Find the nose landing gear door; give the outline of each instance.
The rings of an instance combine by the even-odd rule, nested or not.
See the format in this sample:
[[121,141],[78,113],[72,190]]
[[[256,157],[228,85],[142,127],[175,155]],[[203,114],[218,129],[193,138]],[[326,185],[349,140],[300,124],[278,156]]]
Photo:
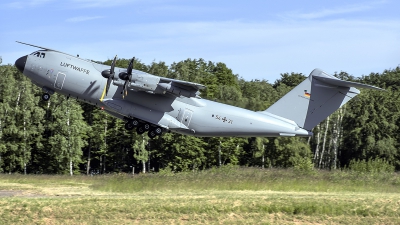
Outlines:
[[189,109],[185,109],[183,113],[182,120],[181,118],[181,123],[186,126],[189,127],[189,126],[193,112],[194,111],[192,111]]
[[61,72],[60,71],[57,75],[54,85],[55,88],[61,90],[63,86],[65,80],[66,74]]

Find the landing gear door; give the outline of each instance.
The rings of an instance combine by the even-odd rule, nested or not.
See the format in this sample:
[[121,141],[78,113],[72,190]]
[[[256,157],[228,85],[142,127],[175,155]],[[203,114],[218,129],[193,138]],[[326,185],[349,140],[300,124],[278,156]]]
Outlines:
[[63,86],[65,80],[66,74],[61,72],[60,71],[57,75],[54,85],[55,88],[61,90]]
[[189,127],[189,126],[193,112],[194,111],[188,110],[190,109],[185,109],[183,113],[182,120],[181,118],[181,123],[186,126]]

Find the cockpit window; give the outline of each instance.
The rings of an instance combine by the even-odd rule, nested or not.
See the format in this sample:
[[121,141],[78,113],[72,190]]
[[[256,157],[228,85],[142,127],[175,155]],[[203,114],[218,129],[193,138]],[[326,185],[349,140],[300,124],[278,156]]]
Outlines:
[[40,58],[45,58],[45,53],[37,51],[32,53],[29,55],[33,55]]

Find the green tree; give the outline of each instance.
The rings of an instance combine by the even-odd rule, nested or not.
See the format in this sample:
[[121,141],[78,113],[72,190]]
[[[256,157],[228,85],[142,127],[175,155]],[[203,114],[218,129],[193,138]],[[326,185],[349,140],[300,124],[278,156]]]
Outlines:
[[205,155],[204,149],[207,143],[203,141],[203,139],[196,137],[172,133],[167,133],[162,136],[162,144],[158,148],[156,157],[160,160],[160,164],[161,164],[163,168],[170,168],[174,171],[180,171],[195,170],[201,168],[205,168],[206,161],[207,159]]
[[146,163],[149,159],[149,152],[146,148],[149,142],[149,138],[147,136],[143,135],[142,136],[140,141],[140,138],[137,138],[132,145],[132,147],[134,150],[134,158],[142,164],[142,173],[146,173]]
[[22,172],[26,173],[31,161],[31,150],[41,145],[41,132],[43,132],[42,120],[45,112],[37,105],[37,98],[34,97],[38,90],[34,85],[13,66],[7,65],[5,66],[0,66],[0,148],[0,170],[11,172]]
[[285,73],[281,74],[281,78],[275,81],[273,87],[274,85],[274,88],[278,87],[278,86],[283,84],[290,87],[295,87],[299,84],[305,80],[306,76],[301,73],[295,73],[291,72],[289,75],[289,73]]
[[283,167],[285,168],[294,166],[294,162],[298,161],[298,159],[307,158],[311,159],[311,151],[309,146],[307,143],[305,138],[295,137],[289,137],[291,138],[283,137],[278,137],[273,140],[268,146],[269,154],[269,158],[273,167]]
[[[386,159],[390,163],[399,166],[398,155],[397,151],[398,147],[399,108],[400,106],[397,100],[399,95],[398,91],[392,87],[387,88],[387,92],[371,91],[362,92],[358,97],[356,101],[352,101],[348,106],[347,114],[344,118],[344,137],[342,149],[341,161],[342,165],[348,165],[351,159],[360,160],[368,160],[376,158]],[[385,77],[380,78],[385,80]]]
[[44,127],[45,127],[44,136],[46,141],[43,144],[37,151],[33,159],[36,165],[37,172],[42,173],[72,174],[79,172],[79,166],[82,161],[82,149],[87,143],[87,135],[90,131],[90,128],[83,119],[83,111],[79,104],[73,100],[64,97],[55,93],[48,102],[41,102],[45,108],[46,112]]

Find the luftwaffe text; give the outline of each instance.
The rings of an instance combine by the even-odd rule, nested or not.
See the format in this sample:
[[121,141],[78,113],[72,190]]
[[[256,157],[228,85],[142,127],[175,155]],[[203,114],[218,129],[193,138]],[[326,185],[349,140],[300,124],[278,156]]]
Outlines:
[[61,66],[73,69],[77,71],[79,71],[86,74],[88,74],[91,72],[88,70],[80,67],[74,66],[74,65],[62,62],[61,61],[60,66]]

